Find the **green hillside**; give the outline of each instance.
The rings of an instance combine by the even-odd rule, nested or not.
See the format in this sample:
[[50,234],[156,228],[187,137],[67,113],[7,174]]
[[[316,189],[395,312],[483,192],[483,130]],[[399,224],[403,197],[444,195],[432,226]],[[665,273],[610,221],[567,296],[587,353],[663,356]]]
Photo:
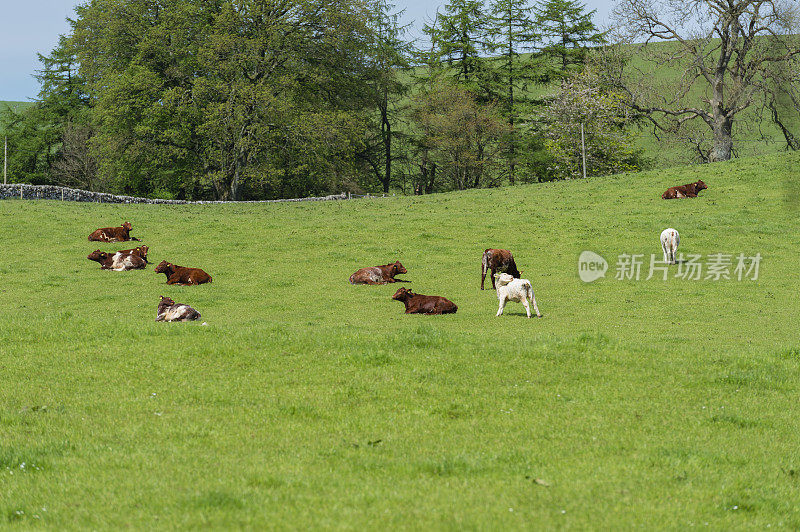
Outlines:
[[[10,200],[0,202],[4,258],[0,266],[0,358],[4,385],[0,392],[0,523],[55,529],[333,528],[338,529],[681,529],[706,524],[713,529],[800,528],[797,494],[800,465],[800,347],[797,302],[799,238],[797,174],[800,156],[791,154],[578,181],[415,197],[316,203],[173,206],[85,204]],[[203,268],[214,276],[212,285],[173,287],[153,271],[105,272],[84,257],[93,249],[125,249],[131,245],[88,243],[90,231],[129,220],[150,251],[150,259]],[[651,252],[660,259],[659,233],[668,226],[678,229],[684,254],[762,256],[758,278],[711,280],[668,277],[645,280]],[[487,246],[512,249],[524,276],[531,280],[543,318],[528,320],[515,302],[498,318],[495,292],[479,290],[480,255]],[[458,314],[446,316],[403,315],[403,305],[390,298],[398,286],[448,297],[458,305]],[[351,286],[346,279],[357,268],[401,260],[410,285]],[[206,323],[154,323],[159,294],[196,307]],[[578,278],[578,255],[588,249],[609,261],[606,277],[587,285]],[[618,255],[643,254],[646,260],[641,280],[615,280]],[[710,187],[696,199],[663,201],[662,190],[702,178]]]
[[[31,102],[5,101],[0,101],[0,114],[4,111],[9,108],[16,111],[20,111],[35,104]],[[0,134],[3,134],[4,129],[2,121],[0,121]]]

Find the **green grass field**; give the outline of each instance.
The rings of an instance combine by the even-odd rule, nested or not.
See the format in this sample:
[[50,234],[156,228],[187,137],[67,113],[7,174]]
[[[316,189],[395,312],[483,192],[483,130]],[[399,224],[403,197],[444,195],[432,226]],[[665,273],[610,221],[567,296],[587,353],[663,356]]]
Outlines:
[[[11,200],[0,202],[3,259],[0,263],[0,528],[103,529],[278,528],[391,529],[683,529],[706,524],[715,529],[800,528],[800,404],[800,320],[796,311],[800,241],[797,180],[800,156],[792,154],[633,175],[429,196],[343,202],[185,206],[109,205]],[[659,232],[670,225],[680,231],[682,253],[762,254],[759,280],[615,280],[618,253],[660,253]],[[150,261],[201,267],[213,275],[213,285],[172,287],[152,271],[106,272],[84,257],[93,249],[125,249],[131,245],[87,243],[90,231],[127,220],[150,249]],[[522,306],[511,302],[499,319],[494,291],[479,291],[480,255],[485,247],[509,247],[534,287],[544,319],[525,319]],[[459,305],[458,314],[443,316],[404,315],[402,304],[390,299],[398,286],[447,297]],[[408,285],[350,286],[346,280],[355,269],[400,259],[408,269]],[[207,323],[154,323],[160,294],[197,307]],[[578,279],[577,258],[583,249],[598,252],[610,262],[606,277],[588,285]],[[664,188],[702,178],[710,187],[694,200],[661,201]]]

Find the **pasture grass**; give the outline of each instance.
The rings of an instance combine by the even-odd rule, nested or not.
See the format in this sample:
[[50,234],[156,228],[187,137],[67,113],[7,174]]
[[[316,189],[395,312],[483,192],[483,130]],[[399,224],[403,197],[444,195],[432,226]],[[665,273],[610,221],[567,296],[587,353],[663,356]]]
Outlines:
[[[800,373],[797,297],[800,238],[797,204],[798,155],[792,154],[631,175],[417,197],[311,203],[181,206],[119,205],[8,200],[0,203],[0,376],[0,528],[113,529],[123,528],[542,529],[679,529],[707,524],[716,529],[800,527],[800,407],[797,402]],[[758,281],[615,280],[615,260],[619,253],[660,253],[659,232],[670,225],[680,231],[682,253],[760,253],[763,257]],[[169,286],[154,271],[105,272],[84,257],[94,249],[124,249],[133,245],[88,243],[90,231],[129,220],[150,251],[150,261],[201,267],[213,275],[213,284],[196,287]],[[521,305],[511,303],[499,319],[494,291],[479,291],[480,256],[485,247],[509,248],[534,288],[544,319],[526,319]],[[403,314],[403,305],[390,299],[398,286],[447,297],[459,305],[458,314],[434,317]],[[400,259],[410,285],[352,286],[346,280],[355,269]],[[155,323],[155,310],[160,294],[197,307],[206,323]],[[610,261],[606,277],[588,285],[578,280],[577,257],[588,248]],[[663,189],[703,178],[710,187],[694,200],[661,201]]]

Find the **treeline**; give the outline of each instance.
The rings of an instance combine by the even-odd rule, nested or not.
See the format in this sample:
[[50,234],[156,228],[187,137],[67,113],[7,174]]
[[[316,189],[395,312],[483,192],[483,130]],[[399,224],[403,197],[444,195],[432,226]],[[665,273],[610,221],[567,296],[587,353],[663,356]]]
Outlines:
[[70,186],[124,194],[183,199],[272,199],[350,191],[422,193],[577,177],[581,175],[581,125],[590,175],[643,167],[642,154],[632,148],[628,125],[638,118],[587,64],[587,58],[605,39],[582,4],[574,0],[545,0],[530,6],[523,0],[452,0],[425,29],[425,47],[410,42],[392,4],[382,0],[93,0],[77,7],[71,30],[48,56],[41,56],[41,91],[34,106],[0,115],[9,142],[9,175],[16,181]]

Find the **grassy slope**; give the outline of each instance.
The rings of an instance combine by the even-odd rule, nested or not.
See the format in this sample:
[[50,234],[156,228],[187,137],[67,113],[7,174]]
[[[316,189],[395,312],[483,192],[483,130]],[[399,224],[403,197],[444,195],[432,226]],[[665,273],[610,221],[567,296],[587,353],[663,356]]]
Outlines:
[[[0,201],[4,258],[0,266],[0,365],[0,522],[66,528],[315,527],[338,528],[680,528],[705,522],[717,528],[800,526],[797,498],[800,443],[797,288],[798,212],[785,203],[785,180],[796,175],[800,156],[787,155],[675,170],[515,188],[369,201],[272,205],[135,206]],[[612,261],[620,252],[659,253],[658,233],[668,225],[680,230],[683,253],[762,253],[761,279],[754,281],[617,281],[609,277],[587,286],[577,278],[577,256],[588,248]],[[90,230],[126,220],[151,248],[151,260],[203,267],[215,277],[212,286],[168,288],[153,271],[107,272],[84,258],[96,245],[85,241]],[[526,320],[518,303],[497,319],[494,292],[478,290],[480,253],[488,246],[509,247],[534,286],[544,319]],[[446,295],[460,306],[456,316],[403,316],[402,305],[389,299],[397,286],[352,287],[345,280],[357,267],[401,259],[416,291]],[[196,306],[210,326],[153,322],[159,293]],[[664,187],[700,178],[711,186],[699,199],[667,202],[658,198]]]

